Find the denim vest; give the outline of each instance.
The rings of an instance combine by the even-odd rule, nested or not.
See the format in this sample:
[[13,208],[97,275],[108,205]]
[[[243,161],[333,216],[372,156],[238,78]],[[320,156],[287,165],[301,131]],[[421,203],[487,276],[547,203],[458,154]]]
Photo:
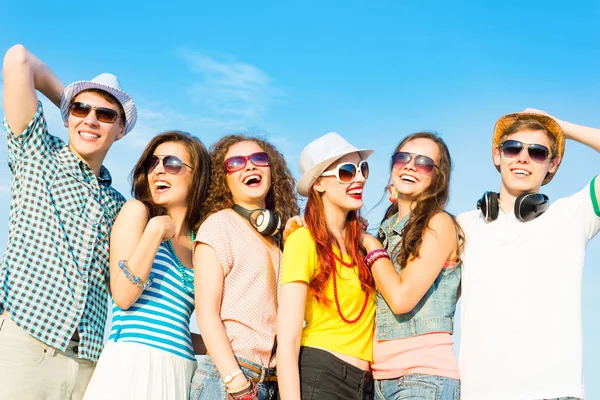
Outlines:
[[[409,313],[395,315],[379,291],[376,294],[376,339],[381,340],[388,340],[399,339],[434,332],[444,332],[453,333],[454,319],[461,273],[461,267],[460,263],[453,267],[443,268],[434,282],[420,301]],[[384,247],[389,253],[396,271],[400,274],[401,268],[396,262],[400,252],[399,244],[402,239],[401,232],[408,219],[410,214],[398,221],[398,213],[383,222],[379,229],[379,237]]]

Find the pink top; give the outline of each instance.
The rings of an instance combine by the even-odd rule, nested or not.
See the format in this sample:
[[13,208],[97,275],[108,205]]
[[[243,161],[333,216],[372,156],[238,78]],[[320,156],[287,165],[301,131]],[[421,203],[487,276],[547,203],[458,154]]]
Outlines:
[[417,373],[459,379],[458,368],[452,347],[453,341],[450,333],[431,333],[402,339],[390,340],[374,340],[373,353],[374,362],[371,366],[374,379],[394,379],[405,375]]
[[[211,215],[200,227],[196,240],[212,247],[223,268],[224,282],[220,315],[234,354],[264,366],[268,366],[276,332],[277,309],[280,268],[282,254],[276,244],[269,248],[265,243],[243,218],[228,208]],[[271,367],[275,366],[275,357],[272,358]],[[202,279],[201,275],[195,279]]]
[[[406,375],[419,373],[434,376],[441,376],[459,380],[458,368],[452,345],[453,341],[451,335],[446,332],[439,332],[392,340],[377,340],[375,335],[373,350],[374,361],[371,366],[374,379],[395,379]],[[442,267],[447,268],[457,264],[453,261],[447,261]]]

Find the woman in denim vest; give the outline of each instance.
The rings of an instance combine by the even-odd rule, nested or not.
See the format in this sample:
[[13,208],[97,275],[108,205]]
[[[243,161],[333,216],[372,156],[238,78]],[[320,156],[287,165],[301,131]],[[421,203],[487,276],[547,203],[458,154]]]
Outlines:
[[370,252],[383,246],[389,253],[391,261],[382,257],[373,263],[372,271],[378,290],[372,371],[375,379],[375,391],[377,399],[458,399],[460,395],[460,384],[457,365],[452,346],[454,317],[460,282],[460,270],[459,257],[462,234],[453,216],[444,211],[449,195],[451,160],[448,149],[442,139],[431,133],[421,132],[410,135],[400,142],[391,158],[391,199],[393,203],[388,209],[379,229],[379,240],[369,235],[364,235],[363,246]]

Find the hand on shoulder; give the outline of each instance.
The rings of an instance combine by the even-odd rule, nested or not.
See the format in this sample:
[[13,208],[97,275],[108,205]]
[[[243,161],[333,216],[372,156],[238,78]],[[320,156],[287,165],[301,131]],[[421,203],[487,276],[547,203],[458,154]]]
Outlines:
[[364,232],[363,233],[361,237],[361,245],[367,252],[367,253],[377,249],[382,249],[383,247],[380,241],[372,235],[368,233]]

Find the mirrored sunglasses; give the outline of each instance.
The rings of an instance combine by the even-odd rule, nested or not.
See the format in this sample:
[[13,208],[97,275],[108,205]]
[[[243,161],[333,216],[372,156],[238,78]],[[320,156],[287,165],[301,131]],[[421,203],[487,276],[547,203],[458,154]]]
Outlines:
[[160,156],[155,155],[150,158],[148,162],[147,169],[148,173],[150,173],[162,162],[164,168],[166,172],[172,175],[178,174],[184,166],[185,166],[193,170],[191,166],[185,163],[180,159],[176,156],[172,155]]
[[392,169],[397,169],[404,168],[410,161],[414,159],[414,164],[417,171],[421,173],[426,175],[430,175],[434,169],[434,168],[438,168],[433,159],[427,156],[423,155],[419,155],[414,153],[404,152],[397,152],[392,155],[391,161]]
[[546,146],[539,144],[528,144],[515,140],[507,140],[502,143],[499,146],[504,156],[511,158],[514,158],[518,156],[524,148],[528,148],[527,149],[530,159],[538,163],[542,163],[552,155],[549,150]]
[[224,168],[226,173],[229,174],[239,171],[245,168],[249,159],[252,163],[252,164],[258,167],[266,167],[270,166],[269,158],[266,152],[258,152],[245,156],[234,156],[229,158],[224,161]]

